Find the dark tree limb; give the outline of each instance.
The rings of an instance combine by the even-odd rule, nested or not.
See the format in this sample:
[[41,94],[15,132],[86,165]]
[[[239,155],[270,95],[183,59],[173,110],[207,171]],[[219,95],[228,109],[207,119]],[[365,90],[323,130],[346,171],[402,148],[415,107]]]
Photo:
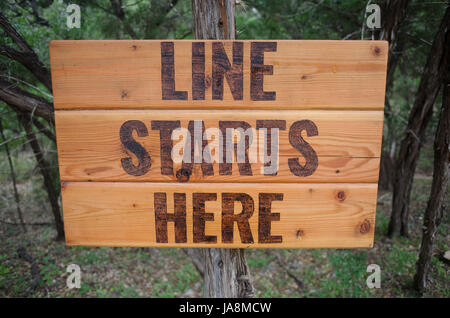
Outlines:
[[170,0],[159,10],[158,14],[154,15],[154,18],[150,19],[148,19],[145,28],[145,38],[151,38],[152,33],[160,27],[166,20],[167,16],[172,10],[176,5],[178,2],[178,0]]
[[[45,226],[54,225],[54,223],[48,222],[37,222],[33,223],[24,223],[25,225],[32,226]],[[13,226],[23,226],[19,223],[9,222],[1,220],[0,219],[0,223]]]
[[57,192],[54,187],[49,169],[49,165],[45,159],[42,152],[38,141],[34,132],[32,128],[32,122],[29,116],[18,112],[19,119],[26,132],[26,135],[34,154],[40,171],[43,177],[48,196],[50,202],[53,215],[55,220],[55,224],[57,233],[56,240],[64,240],[64,228],[62,218],[60,213],[60,209],[58,201],[58,196]]
[[131,26],[130,24],[126,22],[125,17],[125,12],[123,8],[122,0],[110,0],[111,5],[112,7],[112,11],[105,11],[111,13],[117,17],[122,23],[124,25],[125,31],[129,34],[132,39],[137,39],[138,37],[135,31]]
[[34,126],[38,129],[38,131],[44,134],[45,136],[56,144],[56,138],[55,134],[51,131],[49,127],[47,127],[43,124],[37,120],[37,118],[33,116],[32,118],[32,122]]
[[20,1],[16,1],[15,3],[23,9],[29,11],[27,10],[31,8],[31,12],[30,13],[34,16],[35,20],[34,23],[38,24],[39,25],[48,27],[50,26],[49,21],[45,19],[40,16],[39,11],[38,3],[34,0],[22,0]]
[[[13,185],[14,195],[16,203],[16,207],[19,221],[22,228],[24,232],[28,232],[27,231],[24,221],[22,211],[20,205],[20,199],[16,183],[16,177],[13,164],[12,162],[10,153],[8,143],[5,143],[4,146],[10,168],[10,172],[11,178]],[[1,135],[3,141],[7,141],[6,140],[3,130],[3,125],[1,119],[0,120],[0,137]]]
[[[1,54],[20,63],[28,69],[38,80],[42,82],[50,92],[52,91],[51,76],[49,71],[39,59],[35,52],[30,46],[8,21],[4,15],[0,13],[0,26],[4,31],[14,42],[20,50],[15,49],[0,43],[0,54]],[[53,104],[41,97],[30,93],[19,88],[14,84],[6,80],[0,80],[0,99],[12,107],[21,112],[26,112],[44,118],[52,124],[54,120],[53,112],[54,112]],[[47,137],[55,142],[56,139],[53,133],[47,129],[33,117],[33,122]],[[37,10],[35,1],[31,1],[33,13],[37,14]]]
[[305,285],[304,284],[289,268],[282,259],[279,253],[274,253],[276,259],[278,264],[287,274],[287,275],[293,279],[299,289],[304,289]]
[[10,23],[4,15],[0,12],[0,26],[4,31],[13,41],[19,47],[20,51],[4,45],[0,45],[0,54],[7,56],[7,57],[17,61],[25,67],[52,93],[52,87],[50,71],[48,69],[40,60],[36,53]]
[[29,1],[32,11],[32,13],[35,18],[35,22],[40,25],[49,27],[48,26],[50,25],[48,20],[45,19],[40,16],[38,10],[38,6],[36,2],[36,0],[29,0],[28,3]]
[[32,94],[17,87],[17,85],[12,83],[5,80],[0,79],[0,99],[18,111],[29,113],[43,118],[52,123],[54,122],[54,111],[53,104],[49,102],[45,99],[39,96]]
[[433,106],[449,64],[450,36],[449,38],[450,26],[450,6],[448,6],[438,31],[436,35],[424,69],[415,99],[414,104],[410,112],[409,118],[404,137],[401,143],[400,150],[396,160],[392,210],[388,231],[388,236],[391,237],[397,235],[408,236],[408,228],[409,204],[413,178],[426,129],[432,116]]
[[39,267],[36,263],[31,255],[27,253],[24,247],[22,246],[17,249],[17,253],[19,258],[24,260],[28,262],[31,266],[31,272],[32,280],[31,284],[27,289],[24,295],[24,297],[28,297],[31,292],[38,286],[42,278]]
[[400,59],[404,41],[400,41],[398,35],[400,28],[406,17],[406,11],[410,0],[383,0],[381,11],[383,16],[382,23],[382,28],[379,34],[378,40],[385,40],[389,42],[389,48],[387,74],[386,81],[386,93],[384,113],[386,126],[388,131],[387,136],[383,141],[384,145],[383,149],[387,149],[382,152],[380,169],[379,186],[383,189],[388,190],[392,189],[395,157],[395,152],[390,152],[395,135],[395,130],[393,122],[393,115],[387,94],[391,89],[393,81],[393,75]]
[[382,22],[383,22],[382,28],[380,32],[379,39],[389,41],[388,67],[386,85],[390,86],[396,66],[401,55],[396,52],[398,52],[397,48],[399,36],[398,37],[399,30],[406,17],[406,13],[409,2],[409,0],[384,0],[381,11],[383,16]]
[[449,180],[450,152],[450,63],[447,69],[447,79],[444,84],[442,108],[434,143],[434,162],[433,179],[431,193],[425,213],[424,218],[423,236],[418,260],[416,265],[417,271],[414,278],[414,288],[420,292],[426,291],[427,287],[427,277],[433,252],[433,244],[445,211],[444,200]]

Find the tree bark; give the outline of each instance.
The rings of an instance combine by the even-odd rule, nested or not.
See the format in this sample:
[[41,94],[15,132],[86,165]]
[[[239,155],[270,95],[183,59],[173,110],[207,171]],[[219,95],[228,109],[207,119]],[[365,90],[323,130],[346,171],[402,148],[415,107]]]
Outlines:
[[393,75],[401,56],[402,44],[399,40],[398,34],[400,27],[405,19],[409,0],[385,0],[382,5],[381,11],[383,16],[382,20],[383,24],[378,39],[389,41],[389,48],[388,63],[386,81],[386,99],[384,112],[385,116],[385,124],[388,130],[387,137],[383,141],[383,150],[381,156],[380,174],[379,181],[379,188],[387,190],[392,189],[395,155],[395,151],[391,151],[393,147],[392,143],[395,142],[395,127],[393,127],[392,112],[387,95],[392,86],[393,80]]
[[117,1],[115,0],[110,0],[111,5],[112,7],[112,11],[114,14],[122,23],[126,32],[129,34],[132,39],[136,39],[138,38],[135,31],[134,30],[129,23],[125,21],[125,12],[123,8],[122,0]]
[[[250,276],[249,268],[246,259],[244,249],[223,249],[209,248],[202,250],[204,261],[204,297],[248,298],[254,296],[254,291]],[[196,39],[227,39],[231,40],[235,39],[235,23],[234,10],[235,4],[234,0],[192,0],[192,9],[194,21],[194,32]]]
[[38,80],[42,82],[47,89],[52,92],[51,74],[47,67],[40,61],[37,55],[31,47],[22,37],[9,22],[4,15],[0,13],[0,26],[4,31],[14,42],[20,49],[20,51],[14,49],[5,45],[0,44],[0,53],[6,56],[19,62],[31,72]]
[[17,85],[4,80],[0,79],[0,100],[2,100],[9,105],[14,109],[21,112],[28,113],[32,114],[36,116],[41,117],[52,123],[54,122],[54,111],[53,104],[49,102],[45,99],[36,95],[32,94],[17,87]]
[[427,276],[432,256],[434,239],[437,233],[445,210],[444,201],[445,196],[449,179],[450,151],[450,66],[447,69],[447,79],[444,84],[442,108],[434,143],[434,166],[432,187],[431,192],[424,218],[423,236],[418,260],[416,265],[417,269],[414,279],[414,288],[420,292],[426,291],[427,285]]
[[405,135],[402,141],[399,153],[396,159],[395,179],[394,181],[392,211],[388,231],[388,236],[392,237],[396,235],[408,236],[409,202],[413,179],[421,147],[428,124],[432,115],[433,106],[441,85],[449,62],[449,58],[450,40],[448,36],[450,25],[450,7],[447,8],[438,31],[433,42],[421,79],[417,93],[415,97],[415,101],[410,113]]
[[204,286],[204,297],[213,298],[249,298],[254,297],[254,289],[252,284],[249,270],[245,255],[245,249],[223,249],[211,248],[202,250],[205,259]]
[[236,38],[235,23],[235,18],[234,14],[235,8],[235,0],[192,0],[192,8],[194,23],[194,33],[196,39],[210,39],[214,40],[225,39],[231,40]]
[[[4,44],[0,44],[0,54],[18,62],[28,69],[51,93],[52,87],[50,71],[45,66],[31,47],[19,33],[11,24],[4,15],[0,12],[0,26],[4,32],[17,46],[19,50],[13,48]],[[16,84],[9,82],[6,76],[1,76],[0,81],[0,99],[20,112],[25,113],[29,113],[44,118],[52,124],[54,121],[54,109],[53,104],[49,102],[45,99],[18,88]]]
[[26,136],[29,141],[38,165],[40,171],[43,177],[44,182],[47,192],[48,196],[51,206],[53,215],[55,220],[55,224],[57,233],[56,239],[57,241],[65,239],[63,222],[61,217],[57,191],[55,190],[51,175],[49,171],[49,165],[45,159],[42,152],[39,144],[35,134],[32,128],[32,120],[31,122],[30,117],[24,114],[18,113],[19,119],[26,132]]
[[385,0],[381,11],[383,16],[383,25],[380,33],[379,40],[385,40],[389,42],[389,52],[388,61],[387,78],[386,83],[388,87],[392,81],[394,71],[398,62],[400,54],[397,52],[398,40],[398,32],[402,23],[406,17],[406,11],[410,0]]

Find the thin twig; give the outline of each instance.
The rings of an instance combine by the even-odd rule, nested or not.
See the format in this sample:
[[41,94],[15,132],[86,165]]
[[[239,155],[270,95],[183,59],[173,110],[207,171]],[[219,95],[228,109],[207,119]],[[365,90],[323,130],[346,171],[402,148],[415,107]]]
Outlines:
[[[36,222],[34,223],[24,223],[25,225],[34,226],[50,226],[55,224],[51,222]],[[21,224],[17,223],[11,222],[0,220],[0,223],[10,225],[17,226],[21,226]]]
[[24,260],[31,264],[31,272],[32,280],[31,284],[27,289],[24,295],[24,297],[28,297],[31,292],[38,286],[40,281],[42,277],[41,276],[40,271],[38,266],[31,255],[27,253],[24,247],[22,246],[17,249],[17,251],[19,258]]
[[35,86],[27,82],[13,76],[9,75],[8,76],[4,75],[0,75],[0,76],[5,78],[9,80],[10,79],[11,79],[26,85],[38,91],[48,97],[52,99],[53,99],[53,95],[47,93]]
[[[12,180],[16,205],[18,216],[20,223],[24,232],[28,232],[27,231],[23,218],[23,216],[22,211],[20,207],[20,199],[16,183],[16,177],[13,164],[11,158],[11,156],[9,150],[8,144],[7,143],[3,146],[5,146],[5,151],[7,155],[9,165],[10,169],[11,180]],[[5,136],[3,131],[3,127],[1,119],[0,120],[0,134],[2,138],[2,140],[5,140]]]
[[30,121],[26,118],[24,114],[18,112],[18,118],[26,132],[27,136],[39,167],[40,172],[41,172],[52,210],[55,221],[56,228],[57,234],[56,240],[60,240],[64,239],[64,231],[63,222],[60,213],[60,209],[58,201],[58,195],[53,183],[52,177],[48,170],[48,163],[44,158],[42,154],[43,153],[34,133]]

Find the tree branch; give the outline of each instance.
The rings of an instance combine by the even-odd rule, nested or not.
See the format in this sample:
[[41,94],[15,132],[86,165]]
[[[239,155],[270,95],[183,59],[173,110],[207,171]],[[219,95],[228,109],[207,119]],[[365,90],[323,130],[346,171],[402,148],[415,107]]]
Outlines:
[[18,112],[18,117],[27,134],[26,136],[34,153],[37,164],[42,175],[45,187],[46,188],[52,211],[55,220],[55,224],[57,233],[56,240],[64,240],[64,230],[63,221],[60,212],[60,207],[58,201],[58,196],[57,191],[54,186],[53,178],[49,170],[49,166],[48,162],[44,159],[43,153],[40,146],[35,134],[32,128],[31,121],[27,118],[25,114]]
[[147,19],[147,22],[145,28],[145,36],[146,38],[150,38],[152,37],[150,31],[151,30],[155,30],[159,28],[167,19],[166,18],[167,16],[175,7],[178,2],[178,0],[171,0],[169,1],[168,1],[167,5],[162,8],[159,9],[159,14],[155,15],[152,19]]
[[52,93],[52,85],[50,72],[46,66],[40,61],[38,56],[30,46],[14,28],[2,13],[0,13],[0,26],[4,31],[14,42],[18,46],[21,51],[19,51],[3,44],[0,44],[0,54],[17,61],[29,70],[38,80],[42,82],[47,89]]
[[112,8],[112,14],[113,14],[123,23],[125,30],[132,38],[132,39],[136,39],[138,38],[135,31],[134,30],[131,26],[130,24],[125,21],[125,12],[123,9],[121,0],[118,1],[114,0],[110,0]]
[[47,127],[40,122],[38,121],[36,117],[32,117],[32,122],[34,126],[48,138],[55,143],[56,143],[56,137],[54,133]]
[[27,112],[43,118],[52,123],[54,122],[54,111],[53,104],[49,102],[45,99],[36,95],[32,94],[17,87],[18,86],[7,81],[0,79],[0,100],[4,101],[7,104],[22,112]]

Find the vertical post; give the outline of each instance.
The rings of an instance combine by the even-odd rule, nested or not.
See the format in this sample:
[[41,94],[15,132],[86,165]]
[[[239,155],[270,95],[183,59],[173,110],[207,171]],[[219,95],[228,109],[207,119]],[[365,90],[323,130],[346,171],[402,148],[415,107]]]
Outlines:
[[[245,255],[245,249],[224,249],[208,248],[202,250],[204,261],[204,297],[215,298],[245,298],[254,296],[254,290],[251,282],[249,270]],[[194,32],[196,39],[213,39],[220,40],[224,39],[231,40],[235,40],[235,0],[192,0],[192,8],[194,23]]]

